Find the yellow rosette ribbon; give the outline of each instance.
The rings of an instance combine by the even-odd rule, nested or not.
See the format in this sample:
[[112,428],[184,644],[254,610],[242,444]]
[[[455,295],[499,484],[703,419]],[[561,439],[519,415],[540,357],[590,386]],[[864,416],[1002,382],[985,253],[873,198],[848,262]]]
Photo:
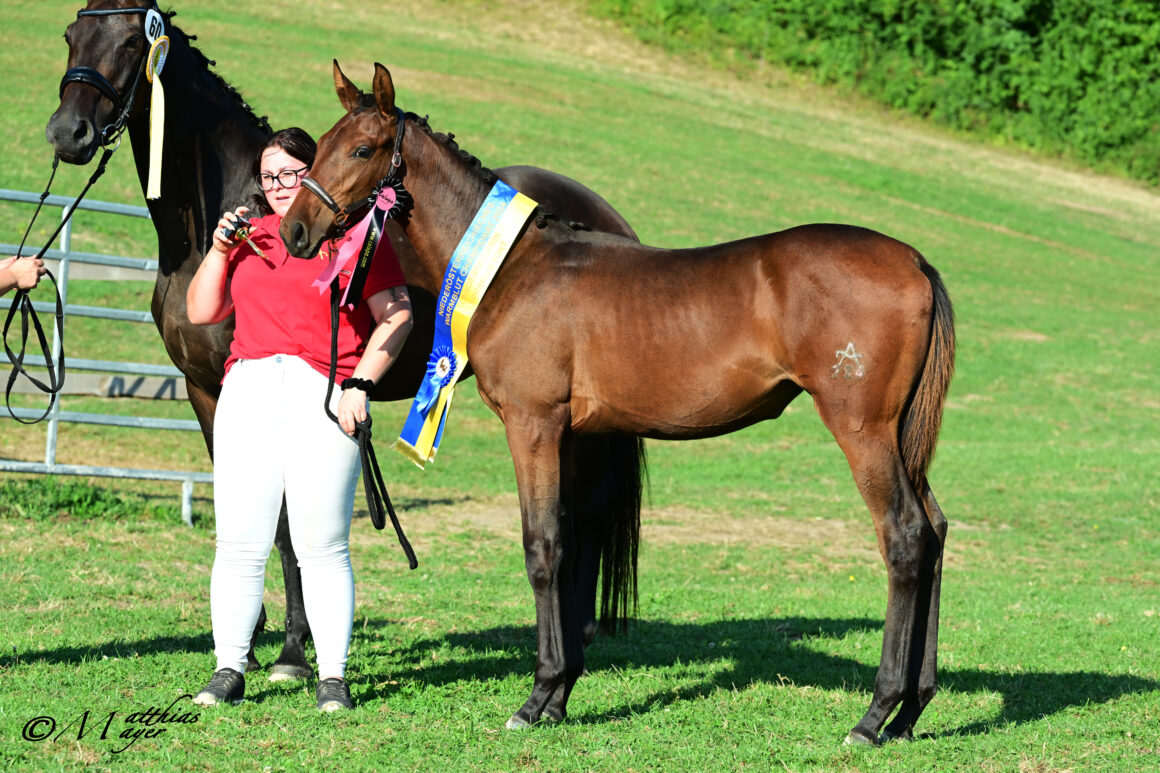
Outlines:
[[153,41],[146,63],[146,78],[151,84],[149,165],[146,195],[149,200],[157,199],[162,195],[160,191],[165,113],[165,98],[160,76],[169,50],[170,42],[168,36],[162,35]]

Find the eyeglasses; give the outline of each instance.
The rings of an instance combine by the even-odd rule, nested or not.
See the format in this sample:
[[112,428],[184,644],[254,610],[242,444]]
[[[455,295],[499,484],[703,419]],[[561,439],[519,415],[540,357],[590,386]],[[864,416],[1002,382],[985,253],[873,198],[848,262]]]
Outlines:
[[279,186],[287,189],[296,187],[299,183],[300,177],[309,169],[308,165],[296,170],[284,170],[274,175],[263,173],[256,176],[256,180],[263,191],[272,191],[275,187],[275,182]]

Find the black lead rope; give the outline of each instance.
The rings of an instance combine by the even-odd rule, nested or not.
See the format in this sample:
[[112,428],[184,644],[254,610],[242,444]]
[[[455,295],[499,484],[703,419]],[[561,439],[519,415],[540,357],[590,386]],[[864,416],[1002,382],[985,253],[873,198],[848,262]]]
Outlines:
[[[407,557],[410,569],[414,570],[418,565],[415,553],[401,526],[383,479],[371,441],[371,418],[368,413],[366,421],[356,423],[355,436],[359,449],[364,486],[369,514],[376,529],[381,530],[385,527],[384,509],[389,516],[400,543]],[[331,410],[329,405],[335,384],[337,356],[337,334],[339,322],[339,285],[336,277],[330,287],[331,337],[331,357],[327,391],[324,406],[327,416],[341,428],[338,418]]]
[[[55,333],[60,346],[57,362],[54,366],[48,342],[27,290],[17,289],[3,328],[4,349],[13,368],[6,383],[6,406],[12,418],[23,424],[35,424],[48,417],[56,403],[57,396],[63,387],[65,375],[64,352],[64,322],[63,301],[56,278],[47,270],[46,275],[53,284],[55,299]],[[17,417],[10,403],[12,390],[19,375],[23,375],[40,390],[50,396],[49,405],[41,416],[29,422]],[[66,225],[89,190],[103,174],[110,158],[117,146],[105,148],[97,168],[80,194],[74,201],[55,230],[35,257],[41,259]],[[37,379],[24,368],[30,319],[43,355],[48,376],[47,383]],[[50,178],[25,233],[17,253],[21,254],[34,224],[49,194],[59,163],[59,156],[54,156]],[[18,311],[21,317],[21,340],[19,352],[14,352],[7,342],[11,324]]]
[[[17,290],[3,328],[4,349],[13,367],[7,382],[6,393],[6,406],[12,418],[23,424],[35,424],[48,417],[55,405],[57,396],[63,387],[65,373],[63,337],[63,304],[54,276],[46,270],[46,275],[52,281],[56,295],[55,308],[55,324],[60,348],[58,362],[54,365],[45,333],[29,299],[27,290]],[[50,395],[50,402],[43,414],[30,422],[18,417],[10,404],[11,394],[17,378],[22,374],[40,390]],[[26,351],[30,318],[43,355],[48,377],[47,383],[41,381],[26,370],[23,363]],[[21,342],[19,352],[13,352],[8,343],[9,328],[18,310],[21,316]]]

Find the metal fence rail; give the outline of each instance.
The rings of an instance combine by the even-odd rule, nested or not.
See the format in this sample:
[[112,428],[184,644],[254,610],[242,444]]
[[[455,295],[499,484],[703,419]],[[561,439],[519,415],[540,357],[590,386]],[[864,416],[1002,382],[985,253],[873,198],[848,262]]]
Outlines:
[[[45,456],[43,463],[0,459],[0,470],[14,472],[155,480],[169,480],[182,482],[182,519],[187,524],[192,525],[192,499],[194,483],[213,483],[212,473],[174,470],[158,470],[105,466],[60,464],[56,460],[59,423],[64,422],[140,428],[155,430],[201,431],[198,421],[63,411],[59,398],[46,420]],[[71,315],[117,321],[154,324],[151,312],[68,304],[68,284],[71,264],[101,266],[140,272],[140,278],[153,279],[158,265],[156,260],[71,251],[72,222],[62,228],[58,248],[46,250],[45,259],[60,261],[56,276],[66,319]],[[183,375],[175,366],[72,358],[66,360],[66,369],[70,371],[96,371],[136,376],[153,376],[183,381]],[[80,210],[149,219],[148,208],[106,202],[85,200],[78,206]],[[40,203],[40,194],[0,189],[0,201],[34,204]],[[62,217],[75,200],[69,197],[49,196],[44,200],[44,206],[60,208]],[[22,419],[36,419],[42,411],[16,408],[13,412]],[[36,313],[55,314],[55,306],[47,303],[33,302]],[[18,245],[0,243],[0,255],[15,255]],[[53,328],[52,355],[54,360],[59,356],[61,345]]]

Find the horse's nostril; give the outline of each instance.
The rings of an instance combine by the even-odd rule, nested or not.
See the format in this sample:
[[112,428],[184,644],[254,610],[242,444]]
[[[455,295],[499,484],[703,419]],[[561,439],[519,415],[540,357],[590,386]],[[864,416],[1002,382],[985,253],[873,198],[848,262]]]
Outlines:
[[89,126],[88,121],[80,120],[74,130],[73,135],[74,141],[80,142],[88,137],[89,133]]
[[304,226],[299,222],[292,224],[291,233],[291,247],[295,250],[300,250],[304,247],[306,239],[306,232]]

